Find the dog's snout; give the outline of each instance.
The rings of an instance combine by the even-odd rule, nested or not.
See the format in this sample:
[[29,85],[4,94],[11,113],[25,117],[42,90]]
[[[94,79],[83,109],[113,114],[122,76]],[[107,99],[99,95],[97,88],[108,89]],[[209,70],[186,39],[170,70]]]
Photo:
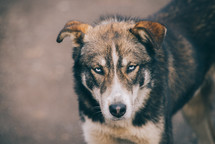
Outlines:
[[109,106],[109,110],[111,114],[115,117],[120,118],[121,117],[125,114],[126,110],[126,105],[122,103],[114,103],[116,104],[112,104]]

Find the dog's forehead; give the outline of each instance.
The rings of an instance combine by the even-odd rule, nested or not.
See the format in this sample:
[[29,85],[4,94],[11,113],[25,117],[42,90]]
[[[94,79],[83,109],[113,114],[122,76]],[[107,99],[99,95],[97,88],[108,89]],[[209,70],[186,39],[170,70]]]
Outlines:
[[123,22],[116,22],[112,23],[108,23],[97,25],[93,28],[87,33],[86,34],[84,40],[86,42],[97,42],[99,45],[99,42],[102,42],[102,44],[112,44],[113,41],[117,41],[118,40],[127,38],[131,36],[131,33],[129,31],[134,25],[134,24]]
[[87,60],[98,60],[98,58],[101,58],[104,64],[104,60],[107,60],[107,58],[112,58],[113,51],[116,51],[117,55],[123,56],[124,60],[124,64],[131,60],[132,59],[134,60],[139,58],[143,59],[146,52],[145,47],[141,44],[137,42],[137,40],[133,34],[128,31],[135,25],[132,23],[121,22],[118,22],[114,23],[104,24],[98,25],[96,26],[87,33],[84,40],[85,44],[83,48],[82,49],[82,55],[88,56]]
[[133,36],[129,31],[129,29],[133,27],[135,25],[130,23],[124,22],[115,22],[113,23],[103,23],[92,28],[89,32],[85,34],[84,41],[85,45],[83,49],[83,51],[89,52],[91,51],[100,53],[109,52],[108,49],[109,48],[113,46],[113,44],[119,46],[117,47],[123,48],[124,45],[127,45],[127,48],[131,47],[131,42],[133,38]]

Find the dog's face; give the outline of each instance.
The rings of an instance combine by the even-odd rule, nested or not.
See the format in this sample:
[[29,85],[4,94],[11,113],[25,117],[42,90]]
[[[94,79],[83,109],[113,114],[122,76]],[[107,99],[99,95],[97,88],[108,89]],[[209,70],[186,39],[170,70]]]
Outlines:
[[150,59],[144,46],[139,43],[134,39],[134,35],[128,31],[133,25],[128,25],[123,23],[117,24],[101,25],[96,27],[87,33],[84,40],[85,44],[81,51],[81,63],[83,64],[82,79],[83,84],[90,90],[92,94],[99,103],[101,108],[102,113],[105,118],[109,120],[127,119],[131,118],[132,114],[142,105],[144,99],[148,97],[148,92],[143,96],[138,96],[140,93],[140,89],[145,89],[141,91],[148,91],[144,88],[150,80],[150,73],[145,67],[150,60]]
[[151,79],[151,73],[148,65],[151,61],[151,58],[147,50],[146,46],[151,45],[152,49],[154,45],[151,43],[157,43],[156,48],[161,42],[165,34],[165,29],[161,24],[149,22],[129,23],[125,22],[105,23],[95,26],[94,28],[88,25],[76,22],[72,23],[68,23],[59,35],[58,39],[59,43],[66,36],[72,34],[75,43],[79,49],[76,55],[81,66],[80,69],[81,80],[83,85],[88,89],[99,104],[103,115],[106,121],[112,121],[124,119],[131,119],[138,110],[143,107],[150,94],[150,90],[149,85],[152,86],[153,82]]

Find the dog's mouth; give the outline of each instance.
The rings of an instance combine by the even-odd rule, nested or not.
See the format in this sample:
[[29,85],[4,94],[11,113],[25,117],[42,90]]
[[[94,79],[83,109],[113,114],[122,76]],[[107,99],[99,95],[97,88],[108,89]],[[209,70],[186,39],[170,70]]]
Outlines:
[[118,121],[125,120],[125,118],[124,117],[118,118],[114,117],[113,116],[112,121]]

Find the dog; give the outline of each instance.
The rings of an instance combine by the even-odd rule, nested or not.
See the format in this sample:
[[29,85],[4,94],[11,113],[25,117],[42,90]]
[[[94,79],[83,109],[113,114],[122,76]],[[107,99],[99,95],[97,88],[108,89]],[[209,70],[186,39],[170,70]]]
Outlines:
[[117,15],[102,17],[93,26],[79,21],[69,21],[60,32],[57,38],[58,43],[62,42],[65,37],[70,36],[73,43],[73,49],[75,88],[78,97],[80,117],[84,125],[82,125],[85,141],[89,144],[124,144],[128,143],[133,144],[172,144],[173,142],[171,117],[182,107],[184,115],[196,133],[199,143],[204,144],[214,144],[214,134],[212,124],[210,118],[210,97],[213,95],[215,67],[215,42],[215,1],[205,0],[174,0],[164,8],[147,19],[143,19],[128,17],[124,17]]

